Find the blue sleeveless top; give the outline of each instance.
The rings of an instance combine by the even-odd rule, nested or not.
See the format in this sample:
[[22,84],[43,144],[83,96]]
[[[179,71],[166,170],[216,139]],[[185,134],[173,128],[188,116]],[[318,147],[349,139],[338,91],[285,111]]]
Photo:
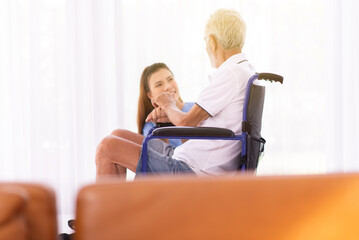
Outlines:
[[[151,122],[148,122],[144,124],[143,129],[143,135],[146,136],[147,136],[151,128],[155,127],[155,123]],[[191,109],[194,104],[194,102],[187,102],[189,103],[185,103],[182,109],[180,109],[184,112],[188,112]],[[172,146],[176,147],[182,144],[181,140],[179,139],[169,139],[169,144]]]

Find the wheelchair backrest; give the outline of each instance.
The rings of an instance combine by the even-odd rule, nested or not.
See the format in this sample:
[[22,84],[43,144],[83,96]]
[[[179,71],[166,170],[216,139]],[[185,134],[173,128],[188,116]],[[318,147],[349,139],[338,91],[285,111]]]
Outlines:
[[246,93],[245,103],[243,113],[242,131],[246,134],[246,141],[244,146],[242,142],[242,153],[240,159],[240,163],[239,168],[243,170],[243,165],[246,170],[256,170],[260,154],[264,149],[265,140],[261,137],[262,119],[263,110],[264,104],[265,92],[265,88],[266,87],[254,84],[255,79],[262,80],[266,80],[272,82],[276,82],[283,83],[283,78],[282,76],[270,73],[260,73],[251,77],[248,83]]
[[250,127],[249,131],[249,135],[253,138],[259,139],[261,138],[261,134],[262,118],[264,102],[265,94],[265,87],[263,86],[252,84],[250,92],[247,110],[247,120],[249,123]]
[[262,118],[263,110],[265,94],[265,87],[263,86],[252,84],[250,91],[249,99],[247,109],[247,120],[249,128],[248,129],[246,143],[246,170],[254,170],[257,168],[259,156],[261,151],[262,146],[265,141],[261,138]]

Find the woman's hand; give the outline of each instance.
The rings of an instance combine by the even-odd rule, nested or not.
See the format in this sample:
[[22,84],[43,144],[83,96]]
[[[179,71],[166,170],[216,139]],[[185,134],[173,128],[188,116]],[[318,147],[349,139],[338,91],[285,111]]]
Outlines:
[[147,116],[146,121],[147,122],[156,122],[154,123],[161,122],[169,122],[169,119],[164,111],[159,107],[158,107],[154,109],[153,109],[151,113]]

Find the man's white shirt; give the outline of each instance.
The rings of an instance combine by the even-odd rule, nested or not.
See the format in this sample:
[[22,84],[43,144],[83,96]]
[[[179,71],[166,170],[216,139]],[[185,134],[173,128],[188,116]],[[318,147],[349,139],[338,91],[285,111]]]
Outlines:
[[[209,84],[200,94],[196,104],[206,111],[210,116],[198,126],[203,127],[216,127],[227,128],[233,131],[236,135],[242,133],[241,126],[246,86],[248,81],[255,73],[253,68],[246,59],[244,53],[240,53],[230,57],[213,73],[209,77]],[[241,141],[217,140],[189,140],[176,148],[172,157],[175,159],[185,162],[198,174],[202,174],[219,175],[231,171],[235,171],[238,167],[239,162],[238,159],[241,149]]]

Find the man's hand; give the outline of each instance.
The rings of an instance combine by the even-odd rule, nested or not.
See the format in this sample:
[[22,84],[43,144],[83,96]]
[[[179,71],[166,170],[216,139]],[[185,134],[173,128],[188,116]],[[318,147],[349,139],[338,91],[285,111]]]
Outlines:
[[167,92],[162,92],[158,97],[154,98],[151,100],[152,104],[155,108],[147,117],[145,121],[148,122],[170,122],[169,118],[168,118],[166,112],[165,114],[164,108],[173,104],[174,105],[176,106],[176,104],[174,100],[173,99],[171,94]]
[[159,107],[157,107],[147,116],[146,121],[147,122],[170,122],[170,121],[167,116],[165,112]]
[[172,105],[176,105],[176,102],[173,100],[172,95],[171,93],[167,92],[163,92],[157,97],[152,99],[152,104],[155,108],[159,107],[163,109],[164,109],[168,106],[174,104]]

